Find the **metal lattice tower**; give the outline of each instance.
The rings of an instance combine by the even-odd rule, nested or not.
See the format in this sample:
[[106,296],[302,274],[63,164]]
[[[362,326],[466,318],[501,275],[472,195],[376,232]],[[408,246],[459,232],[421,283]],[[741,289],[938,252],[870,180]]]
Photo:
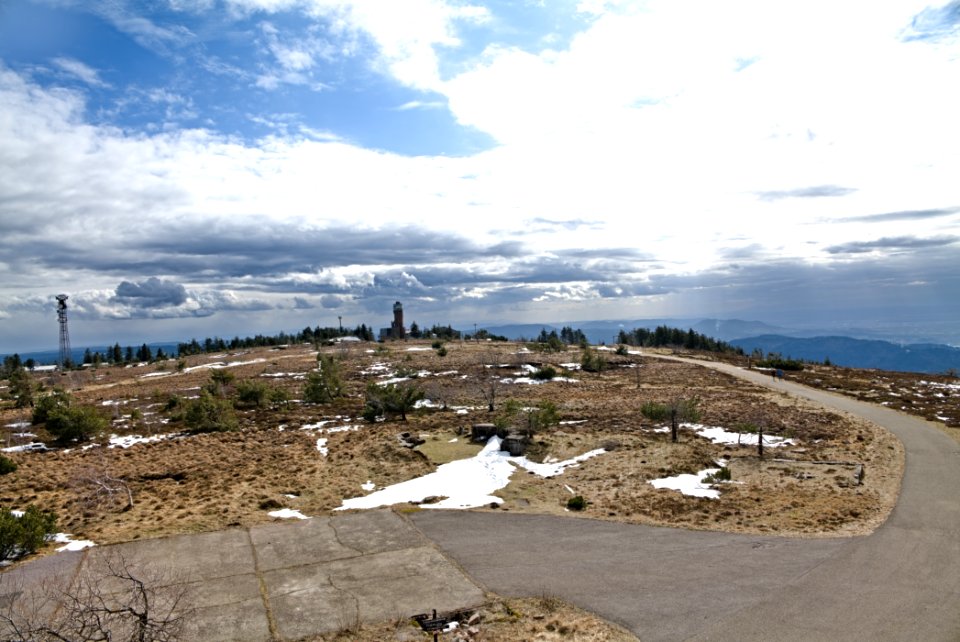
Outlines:
[[67,303],[68,295],[64,294],[56,295],[59,326],[59,355],[58,364],[60,369],[64,369],[68,363],[72,361],[67,318]]

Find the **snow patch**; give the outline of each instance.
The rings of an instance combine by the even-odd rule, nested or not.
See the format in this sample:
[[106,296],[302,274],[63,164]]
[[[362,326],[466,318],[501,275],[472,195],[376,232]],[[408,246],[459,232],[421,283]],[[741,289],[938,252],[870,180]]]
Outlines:
[[585,460],[603,453],[602,448],[565,461],[547,464],[532,462],[523,457],[513,457],[500,449],[501,439],[495,436],[490,438],[484,448],[476,456],[443,464],[432,473],[387,487],[365,496],[346,499],[337,510],[372,508],[406,502],[419,502],[428,497],[444,497],[440,502],[424,504],[422,508],[449,509],[466,509],[504,501],[492,493],[506,486],[517,468],[523,468],[535,474],[546,477],[560,474],[568,467],[573,467]]
[[303,520],[310,519],[309,517],[304,515],[299,511],[292,509],[287,508],[268,512],[268,516],[283,519],[298,519]]

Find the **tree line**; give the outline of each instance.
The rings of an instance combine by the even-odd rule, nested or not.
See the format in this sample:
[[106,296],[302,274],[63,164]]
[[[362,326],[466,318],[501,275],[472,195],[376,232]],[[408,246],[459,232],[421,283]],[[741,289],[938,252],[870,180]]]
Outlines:
[[662,325],[652,330],[645,328],[637,328],[630,331],[620,330],[618,337],[618,343],[627,345],[645,347],[681,347],[685,349],[738,354],[742,356],[743,350],[727,343],[696,332],[692,328],[686,331]]

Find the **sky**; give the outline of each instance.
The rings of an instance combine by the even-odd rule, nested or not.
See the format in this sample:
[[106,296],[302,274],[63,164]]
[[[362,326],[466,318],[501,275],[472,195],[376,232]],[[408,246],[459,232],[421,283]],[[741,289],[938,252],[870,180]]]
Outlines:
[[319,325],[389,325],[393,300],[404,303],[406,321],[459,325],[669,317],[740,318],[786,324],[923,325],[960,335],[960,2],[715,1],[193,0],[0,0],[0,353],[57,347],[56,294],[67,293],[73,345],[272,333]]

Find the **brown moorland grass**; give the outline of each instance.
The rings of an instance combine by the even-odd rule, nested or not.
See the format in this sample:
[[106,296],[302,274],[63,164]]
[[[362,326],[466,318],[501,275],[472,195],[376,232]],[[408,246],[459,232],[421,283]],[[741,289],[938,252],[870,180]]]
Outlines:
[[[0,505],[8,509],[34,504],[58,512],[61,530],[102,543],[255,524],[273,519],[267,512],[283,506],[310,515],[329,514],[343,499],[363,494],[366,481],[382,487],[427,473],[444,460],[437,445],[453,444],[467,456],[477,448],[463,443],[471,424],[499,419],[507,399],[527,408],[548,401],[557,406],[562,423],[537,433],[528,457],[565,459],[602,446],[610,451],[550,479],[519,471],[498,495],[505,502],[497,509],[740,532],[814,536],[868,533],[883,521],[895,503],[903,462],[902,447],[894,437],[877,427],[695,365],[663,361],[647,355],[603,353],[608,368],[593,374],[572,368],[582,357],[579,347],[560,353],[528,352],[519,343],[449,344],[443,358],[424,341],[323,349],[340,359],[347,395],[331,404],[315,405],[293,402],[280,407],[237,410],[238,432],[183,435],[182,408],[210,380],[211,364],[222,364],[236,377],[222,392],[231,400],[240,381],[251,380],[285,390],[294,401],[301,398],[307,372],[316,367],[316,351],[309,346],[188,357],[182,373],[170,362],[139,367],[110,367],[38,378],[45,386],[64,385],[79,403],[95,406],[111,419],[110,430],[90,444],[74,444],[45,453],[12,452],[19,470],[0,479]],[[703,424],[733,429],[744,423],[762,424],[766,435],[793,438],[797,445],[768,450],[762,462],[751,447],[714,444],[684,428],[676,445],[639,411],[643,402],[697,396]],[[435,406],[410,413],[408,421],[364,422],[361,418],[366,384],[389,377],[422,388]],[[733,481],[719,485],[720,499],[701,499],[651,487],[649,480],[713,467],[720,456],[728,459]],[[84,506],[77,480],[90,471],[103,471],[126,482],[135,500],[126,511],[123,502]],[[511,382],[523,371],[551,364],[570,381],[549,381],[539,385]],[[41,426],[8,429],[8,443],[48,438]],[[126,448],[108,447],[109,434],[165,437]],[[427,440],[422,452],[404,447],[396,437],[404,431]],[[0,411],[0,426],[25,420],[25,413],[7,406]],[[589,501],[583,512],[568,513],[565,502],[575,493]],[[497,411],[488,413],[484,394],[495,386]],[[14,437],[26,429],[38,437]],[[182,403],[167,410],[174,394]],[[325,439],[326,456],[318,448],[318,439]],[[865,471],[857,484],[856,465]]]

